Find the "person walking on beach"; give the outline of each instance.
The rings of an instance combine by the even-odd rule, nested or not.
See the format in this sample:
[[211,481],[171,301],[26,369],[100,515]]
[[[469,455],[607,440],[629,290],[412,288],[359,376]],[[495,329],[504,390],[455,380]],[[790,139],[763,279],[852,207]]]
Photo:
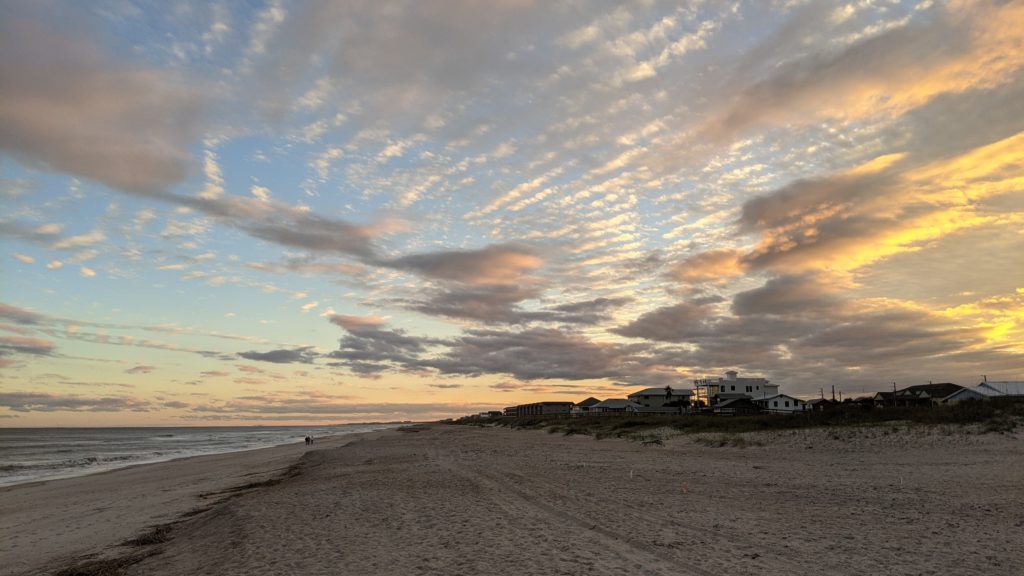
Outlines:
[[311,437],[307,435],[305,438],[305,443],[306,445],[310,445],[312,442],[312,441]]

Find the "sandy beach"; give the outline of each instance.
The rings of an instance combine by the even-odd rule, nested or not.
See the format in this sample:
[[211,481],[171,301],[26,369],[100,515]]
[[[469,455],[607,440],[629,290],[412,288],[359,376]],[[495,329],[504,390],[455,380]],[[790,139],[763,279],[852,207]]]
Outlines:
[[[115,545],[137,536],[152,526],[168,523],[207,507],[233,493],[231,489],[264,481],[282,474],[308,450],[341,446],[352,441],[356,434],[325,439],[310,447],[301,442],[277,447],[189,458],[136,466],[85,476],[25,484],[0,488],[0,574],[44,574],[94,554],[100,557],[120,555],[125,551]],[[369,432],[364,437],[374,438],[387,432]]]
[[[3,574],[49,574],[93,552],[105,557],[136,556],[120,573],[131,575],[243,574],[680,574],[909,574],[1018,575],[1024,558],[1024,445],[1020,435],[972,434],[935,429],[812,430],[745,435],[746,447],[716,446],[716,438],[681,436],[666,439],[663,446],[507,429],[436,425],[353,437],[337,444],[278,448],[227,457],[151,465],[90,477],[12,488],[0,492]],[[172,525],[165,541],[145,546],[113,546],[152,525],[169,522],[205,504],[209,508]],[[279,475],[298,462],[281,481],[235,493],[211,507],[196,495]]]

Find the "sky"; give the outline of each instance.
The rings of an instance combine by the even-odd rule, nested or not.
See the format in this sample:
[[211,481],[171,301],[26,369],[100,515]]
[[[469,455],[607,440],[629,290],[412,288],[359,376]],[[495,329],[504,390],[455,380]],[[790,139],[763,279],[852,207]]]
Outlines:
[[604,2],[571,0],[248,1],[104,0],[74,2],[2,0],[0,15],[0,426],[204,425],[325,423],[440,418],[533,401],[623,397],[645,386],[690,388],[694,378],[721,376],[727,370],[769,378],[790,395],[812,397],[834,386],[847,397],[932,381],[965,384],[1024,377],[1024,2],[958,0]]

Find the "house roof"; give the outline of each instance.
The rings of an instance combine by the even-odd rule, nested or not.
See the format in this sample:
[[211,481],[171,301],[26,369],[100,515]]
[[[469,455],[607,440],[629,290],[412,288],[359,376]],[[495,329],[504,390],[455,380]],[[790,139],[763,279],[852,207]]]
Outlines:
[[945,397],[963,388],[962,386],[952,383],[934,383],[936,384],[915,385],[897,391],[897,394],[904,392],[910,392],[920,397]]
[[715,409],[726,408],[735,408],[745,406],[756,408],[760,408],[748,398],[744,397],[742,398],[733,398],[719,403],[713,406]]
[[723,392],[713,395],[723,401],[729,399],[750,399],[751,395],[746,393],[738,392]]
[[1020,396],[1024,396],[1024,381],[987,381],[978,385],[975,389],[984,394],[983,389],[999,393],[1001,395]]
[[596,398],[592,397],[588,397],[588,398],[576,404],[576,406],[585,407],[590,407],[601,402]]
[[985,398],[998,394],[994,394],[987,391],[983,392],[976,388],[975,389],[963,388],[944,398],[943,397],[943,402],[960,397],[964,397],[964,399],[978,399]]
[[[919,399],[934,398],[944,398],[964,388],[962,386],[952,383],[937,383],[933,384],[916,385],[897,390],[895,393],[897,399],[915,398]],[[893,396],[893,392],[887,392],[883,391],[875,394],[874,399],[892,400]]]
[[775,394],[777,395],[770,396],[763,398],[754,398],[753,401],[766,401],[776,399],[784,398],[796,401],[804,402],[804,401],[794,397],[784,394]]
[[[642,395],[651,396],[667,396],[668,394],[666,388],[647,388],[633,393],[628,396],[631,397]],[[669,387],[672,396],[688,396],[692,395],[692,391],[688,389],[678,388],[673,388]]]
[[592,408],[607,408],[612,409],[635,408],[642,408],[642,406],[636,403],[626,399],[607,399],[592,406]]

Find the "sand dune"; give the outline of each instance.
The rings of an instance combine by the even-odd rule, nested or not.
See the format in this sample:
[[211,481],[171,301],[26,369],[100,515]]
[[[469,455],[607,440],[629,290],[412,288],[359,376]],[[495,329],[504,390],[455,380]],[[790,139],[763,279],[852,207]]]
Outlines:
[[410,433],[392,433],[334,448],[316,448],[303,455],[297,474],[273,485],[247,492],[172,527],[170,541],[151,547],[155,554],[126,569],[128,575],[243,574],[351,574],[355,575],[478,574],[648,574],[652,575],[771,574],[914,574],[1017,575],[1024,558],[1024,446],[1018,436],[925,433],[869,434],[842,437],[825,430],[752,436],[750,448],[708,447],[688,436],[669,439],[664,446],[643,446],[636,442],[553,435],[540,432],[438,425]]

